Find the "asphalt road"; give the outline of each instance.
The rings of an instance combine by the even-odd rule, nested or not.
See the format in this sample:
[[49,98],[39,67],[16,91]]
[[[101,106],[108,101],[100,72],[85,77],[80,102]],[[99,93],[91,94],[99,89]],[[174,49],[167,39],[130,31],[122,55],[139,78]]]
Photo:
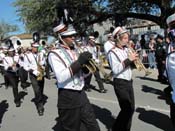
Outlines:
[[[38,116],[35,105],[32,101],[34,95],[33,92],[32,87],[28,87],[27,91],[23,91],[19,86],[20,93],[23,98],[22,101],[21,107],[17,108],[13,102],[12,90],[11,88],[5,89],[4,85],[0,89],[0,131],[61,131],[59,128],[57,108],[57,89],[55,85],[55,80],[54,79],[50,80],[46,80],[44,92],[48,98],[46,99],[44,116]],[[132,131],[175,131],[172,126],[169,116],[169,105],[163,92],[163,90],[167,85],[160,83],[156,81],[157,75],[157,70],[152,70],[152,74],[147,77],[144,77],[144,73],[134,70],[133,73],[134,88],[136,103],[136,109],[133,118],[132,127]],[[97,120],[99,124],[102,131],[107,131],[111,127],[114,120],[120,110],[117,99],[114,93],[113,86],[110,84],[104,84],[106,89],[108,89],[108,92],[104,94],[99,93],[97,84],[94,78],[92,80],[92,85],[96,86],[96,90],[92,90],[91,92],[86,92],[94,108]],[[3,83],[3,78],[4,77],[0,76],[0,83]]]

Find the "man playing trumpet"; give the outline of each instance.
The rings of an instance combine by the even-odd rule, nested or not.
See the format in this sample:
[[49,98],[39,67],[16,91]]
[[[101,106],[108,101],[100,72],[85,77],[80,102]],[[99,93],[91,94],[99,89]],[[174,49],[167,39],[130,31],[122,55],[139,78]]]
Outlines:
[[77,52],[76,54],[74,46],[75,36],[76,32],[73,26],[66,26],[66,25],[62,23],[63,24],[56,25],[53,30],[59,36],[60,44],[59,48],[54,50],[49,53],[48,57],[49,63],[55,75],[57,80],[58,94],[59,95],[58,102],[58,110],[61,126],[62,126],[64,131],[80,131],[80,127],[81,123],[84,123],[88,131],[98,131],[100,130],[97,122],[91,105],[83,89],[84,85],[84,77],[82,69],[84,64],[87,64],[92,57],[92,55],[88,52],[84,52],[77,56]]
[[113,131],[130,131],[132,118],[135,108],[135,102],[133,88],[132,75],[131,66],[135,60],[136,61],[138,58],[138,54],[135,52],[130,52],[128,48],[127,49],[127,44],[129,41],[129,35],[128,31],[120,27],[118,27],[113,31],[113,35],[115,39],[116,44],[114,48],[109,51],[108,56],[111,68],[113,73],[114,83],[114,90],[116,95],[118,99],[121,110],[118,115],[112,128]]

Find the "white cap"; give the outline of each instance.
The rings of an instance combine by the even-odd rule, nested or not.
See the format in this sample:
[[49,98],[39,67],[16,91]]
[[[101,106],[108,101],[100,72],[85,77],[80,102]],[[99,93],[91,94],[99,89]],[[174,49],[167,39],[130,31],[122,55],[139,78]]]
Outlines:
[[175,14],[173,14],[169,16],[166,21],[167,25],[171,25],[174,21],[175,23]]
[[82,43],[81,39],[76,39],[76,42],[80,44],[81,43]]
[[7,45],[3,45],[1,46],[4,50],[8,50],[9,47]]
[[66,26],[64,23],[61,23],[61,24],[53,28],[53,32],[60,32],[67,27]]
[[89,36],[89,39],[95,39],[95,37],[93,36]]
[[7,50],[9,51],[14,51],[16,50],[12,47]]
[[39,47],[39,44],[36,42],[35,42],[30,45],[33,47]]
[[112,34],[114,36],[118,35],[118,36],[124,33],[125,33],[129,31],[121,27],[116,27],[118,28],[115,28]]
[[110,33],[108,34],[107,35],[108,38],[113,36],[112,33]]
[[95,42],[95,37],[93,36],[89,36],[89,39]]
[[67,29],[67,30],[64,31],[59,34],[62,36],[69,36],[77,34],[77,33],[73,27],[72,25],[69,25]]

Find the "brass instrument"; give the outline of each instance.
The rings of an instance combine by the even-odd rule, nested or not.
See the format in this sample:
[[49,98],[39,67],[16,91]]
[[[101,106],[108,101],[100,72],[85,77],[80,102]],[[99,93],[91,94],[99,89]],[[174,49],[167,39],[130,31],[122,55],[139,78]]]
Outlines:
[[[134,61],[134,63],[138,71],[142,71],[142,69],[145,73],[145,76],[147,76],[151,74],[153,72],[148,71],[144,65],[141,61],[142,60],[138,59]],[[132,47],[128,46],[127,46],[129,50],[129,51],[134,52],[136,52]]]
[[98,63],[94,61],[96,60],[92,59],[91,59],[88,64],[82,65],[85,67],[89,70],[90,73],[93,73],[97,70],[99,70],[102,74],[105,80],[107,81],[111,81],[112,79],[112,75],[113,74],[109,73],[110,74],[106,73],[104,66],[103,67],[102,63]]
[[[98,54],[98,58],[100,61],[100,63],[95,62],[95,60],[94,59],[90,59],[89,63],[84,65],[83,66],[87,68],[89,71],[89,72],[93,74],[96,70],[99,70],[102,74],[103,76],[106,81],[111,81],[112,79],[112,75],[110,72],[109,74],[106,72],[104,67],[102,63],[102,59],[99,58],[103,58],[99,56],[101,55]],[[80,52],[83,52],[82,48],[81,50],[80,48]]]
[[39,71],[39,75],[37,75],[37,80],[40,81],[43,79],[44,73],[44,68],[39,64],[39,60],[40,62],[41,60],[40,54],[38,59],[37,66],[37,70]]

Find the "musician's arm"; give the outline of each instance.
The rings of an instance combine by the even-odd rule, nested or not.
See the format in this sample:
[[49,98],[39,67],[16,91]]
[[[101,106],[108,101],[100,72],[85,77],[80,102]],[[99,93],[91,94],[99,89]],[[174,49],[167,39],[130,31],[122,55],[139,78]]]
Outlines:
[[58,83],[63,84],[65,83],[63,82],[70,81],[71,81],[72,76],[71,71],[72,70],[68,67],[65,67],[65,65],[63,63],[55,54],[51,53],[50,53],[48,58],[49,62],[50,65],[57,79]]
[[109,62],[112,70],[115,75],[116,73],[116,75],[122,72],[125,68],[124,62],[122,62],[118,59],[114,53],[110,52],[108,55],[109,59]]
[[12,66],[9,65],[6,59],[7,58],[3,58],[3,63],[5,71],[6,70],[12,70]]

